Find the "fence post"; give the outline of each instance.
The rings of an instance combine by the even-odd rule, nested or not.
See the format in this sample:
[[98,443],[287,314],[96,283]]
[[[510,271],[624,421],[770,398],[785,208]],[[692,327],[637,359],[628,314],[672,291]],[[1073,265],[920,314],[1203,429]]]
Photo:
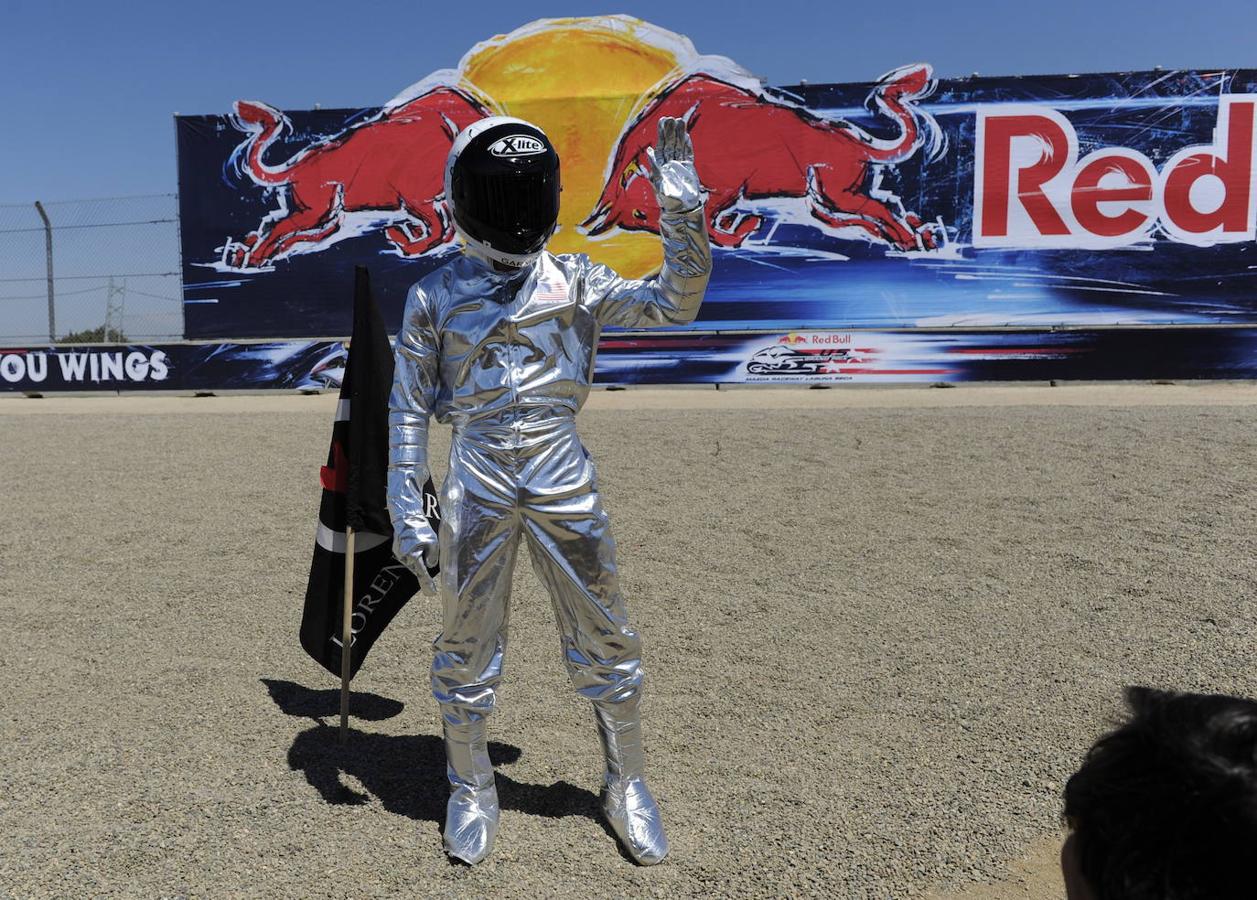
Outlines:
[[49,339],[51,343],[56,343],[53,262],[53,254],[51,224],[41,201],[35,201],[35,206],[44,223],[46,242],[47,287],[48,303],[48,321]]

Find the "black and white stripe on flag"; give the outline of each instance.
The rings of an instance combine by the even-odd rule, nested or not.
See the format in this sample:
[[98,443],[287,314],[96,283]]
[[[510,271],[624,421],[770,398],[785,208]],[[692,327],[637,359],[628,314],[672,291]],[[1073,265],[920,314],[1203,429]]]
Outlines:
[[[326,465],[320,471],[322,490],[315,544],[299,637],[305,651],[332,674],[341,675],[341,636],[347,537],[346,526],[354,531],[353,601],[350,675],[356,673],[378,636],[419,588],[417,578],[392,555],[393,534],[386,504],[388,445],[387,404],[393,377],[393,355],[379,312],[372,298],[367,270],[356,266],[353,331]],[[424,486],[426,508],[439,511],[430,478]]]

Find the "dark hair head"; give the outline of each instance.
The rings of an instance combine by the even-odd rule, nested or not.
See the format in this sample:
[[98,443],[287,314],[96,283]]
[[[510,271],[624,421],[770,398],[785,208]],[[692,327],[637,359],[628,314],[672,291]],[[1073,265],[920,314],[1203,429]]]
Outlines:
[[1257,702],[1223,695],[1182,694],[1132,686],[1125,694],[1132,713],[1130,720],[1092,746],[1081,769],[1070,778],[1065,788],[1064,818],[1074,831],[1081,872],[1098,900],[1252,900],[1257,891]]

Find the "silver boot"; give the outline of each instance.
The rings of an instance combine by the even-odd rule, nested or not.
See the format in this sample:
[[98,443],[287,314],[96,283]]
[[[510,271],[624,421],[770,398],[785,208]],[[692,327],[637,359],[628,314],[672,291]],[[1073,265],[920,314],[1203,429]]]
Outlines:
[[482,719],[472,723],[452,725],[447,719],[443,725],[447,758],[447,776],[451,789],[443,835],[445,851],[451,856],[472,865],[486,857],[491,850],[496,833],[500,811],[493,770],[487,751],[486,722]]
[[602,806],[607,819],[625,850],[639,865],[652,865],[661,861],[670,851],[659,808],[645,781],[644,774],[645,763],[639,713],[640,695],[635,695],[616,702],[594,701],[594,707],[606,762],[606,770],[602,795]]

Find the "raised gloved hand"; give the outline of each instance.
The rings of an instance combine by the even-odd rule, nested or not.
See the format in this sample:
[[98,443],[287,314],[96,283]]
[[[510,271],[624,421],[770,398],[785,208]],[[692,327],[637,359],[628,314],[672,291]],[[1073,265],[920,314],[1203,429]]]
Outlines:
[[704,193],[694,163],[692,144],[684,120],[678,118],[664,117],[659,120],[657,149],[649,147],[645,150],[649,160],[648,175],[655,191],[662,211],[668,213],[689,212],[704,203]]

